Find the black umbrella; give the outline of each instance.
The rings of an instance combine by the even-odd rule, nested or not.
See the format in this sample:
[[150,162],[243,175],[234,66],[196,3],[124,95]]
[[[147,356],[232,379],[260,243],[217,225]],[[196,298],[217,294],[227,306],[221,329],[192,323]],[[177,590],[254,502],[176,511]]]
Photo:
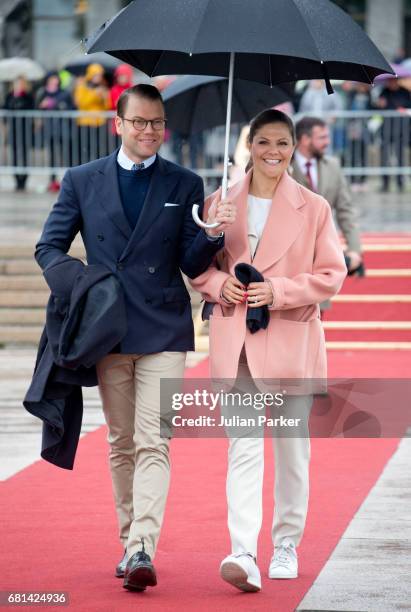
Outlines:
[[[166,88],[162,93],[165,106],[168,127],[180,133],[183,137],[224,124],[226,120],[226,114],[228,87],[228,79],[221,77],[194,75],[188,75],[177,79]],[[233,86],[233,95],[231,121],[235,123],[248,123],[256,114],[265,109],[290,100],[291,88],[288,88],[290,94],[287,93],[286,88],[272,87],[235,78]]]
[[370,83],[380,73],[393,73],[389,64],[361,28],[343,11],[328,0],[171,0],[134,0],[95,32],[86,42],[87,52],[105,51],[111,55],[131,64],[150,76],[169,74],[202,74],[229,77],[223,192],[225,196],[227,187],[228,151],[233,77],[270,84],[317,78],[325,79],[328,91],[332,92],[330,78],[352,80]]
[[106,72],[110,73],[114,72],[115,68],[123,62],[105,53],[97,53],[90,56],[84,54],[73,58],[63,68],[76,76],[79,76],[85,74],[88,66],[93,63],[97,63],[101,64]]

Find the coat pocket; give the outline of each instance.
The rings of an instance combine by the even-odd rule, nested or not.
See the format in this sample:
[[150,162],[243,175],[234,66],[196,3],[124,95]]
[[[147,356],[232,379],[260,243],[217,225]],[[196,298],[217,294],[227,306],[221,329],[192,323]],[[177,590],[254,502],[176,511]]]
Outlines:
[[268,331],[264,369],[264,378],[287,378],[300,379],[313,377],[318,371],[317,364],[321,339],[323,335],[320,319],[315,319],[305,322],[286,319],[271,319]]

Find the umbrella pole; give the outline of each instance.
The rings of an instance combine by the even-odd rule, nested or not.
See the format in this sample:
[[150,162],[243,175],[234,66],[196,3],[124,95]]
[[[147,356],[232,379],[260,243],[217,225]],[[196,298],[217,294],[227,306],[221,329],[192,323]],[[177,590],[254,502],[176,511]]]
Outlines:
[[234,71],[235,59],[235,53],[231,51],[230,56],[229,74],[228,89],[227,104],[226,123],[225,144],[224,159],[224,168],[222,186],[222,197],[225,198],[227,194],[228,186],[228,177],[229,155],[229,146],[230,134],[231,116],[233,92]]
[[[230,56],[229,80],[228,85],[227,107],[226,120],[225,149],[224,156],[224,168],[222,186],[222,198],[226,198],[228,187],[228,176],[229,154],[229,144],[230,132],[231,116],[233,92],[234,69],[235,57],[235,53],[231,51]],[[219,227],[220,223],[216,222],[208,224],[201,220],[199,216],[199,205],[194,203],[192,210],[192,215],[195,222],[198,226],[206,229]]]

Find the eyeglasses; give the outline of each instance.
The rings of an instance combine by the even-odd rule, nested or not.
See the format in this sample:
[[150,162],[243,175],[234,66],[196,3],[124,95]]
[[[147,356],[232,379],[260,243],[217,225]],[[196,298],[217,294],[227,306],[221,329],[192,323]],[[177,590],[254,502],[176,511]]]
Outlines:
[[151,120],[147,120],[142,118],[128,119],[124,117],[120,117],[125,121],[128,121],[132,123],[135,130],[140,131],[144,131],[149,123],[150,123],[153,129],[157,131],[160,131],[164,129],[166,124],[166,120],[158,118]]

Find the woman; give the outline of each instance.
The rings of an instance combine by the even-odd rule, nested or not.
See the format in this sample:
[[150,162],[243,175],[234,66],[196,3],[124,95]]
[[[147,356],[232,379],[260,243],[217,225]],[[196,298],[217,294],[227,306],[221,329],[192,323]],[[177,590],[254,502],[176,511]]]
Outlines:
[[[320,319],[319,303],[335,294],[339,289],[346,275],[343,253],[333,222],[330,207],[322,197],[298,184],[287,172],[295,145],[294,127],[290,117],[277,110],[270,109],[262,112],[251,123],[248,143],[252,165],[245,178],[231,188],[225,205],[236,213],[236,221],[226,231],[224,249],[213,266],[191,282],[193,287],[200,291],[205,299],[215,303],[210,320],[210,365],[212,379],[240,379],[248,376],[258,385],[257,379],[314,379],[326,377],[325,341]],[[258,534],[261,526],[264,438],[242,436],[229,439],[227,487],[228,522],[233,552],[222,561],[220,572],[223,579],[244,591],[258,591],[261,587],[261,576],[256,562]],[[299,437],[278,437],[274,439],[276,470],[275,498],[276,504],[272,532],[274,551],[269,570],[269,578],[295,578],[298,574],[296,549],[303,535],[308,503],[308,476],[310,444],[308,435]],[[252,333],[247,324],[247,312],[264,307],[269,309],[268,325]],[[262,280],[244,285],[235,277],[235,266],[240,263],[252,265],[262,276]],[[207,213],[213,196],[204,204]]]

